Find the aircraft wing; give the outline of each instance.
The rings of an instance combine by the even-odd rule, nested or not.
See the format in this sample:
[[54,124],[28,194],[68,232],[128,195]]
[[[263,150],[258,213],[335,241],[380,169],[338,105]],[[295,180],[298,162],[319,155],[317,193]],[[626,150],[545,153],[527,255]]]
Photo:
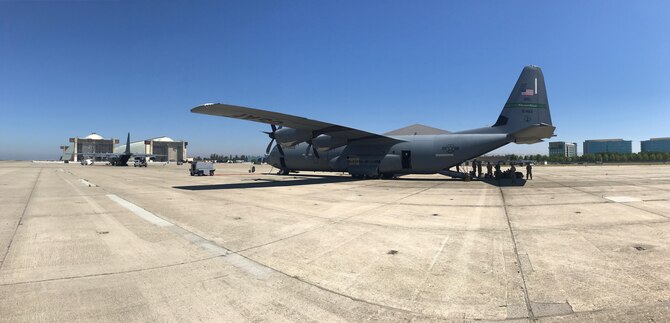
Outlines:
[[[105,158],[117,158],[125,154],[119,153],[77,153],[77,155],[82,156],[86,158],[94,157]],[[130,153],[131,157],[133,158],[138,157],[143,158],[164,157],[168,155],[165,155],[156,154],[134,153]]]
[[281,113],[239,106],[218,103],[216,104],[206,104],[193,108],[191,112],[196,113],[220,116],[276,125],[296,129],[312,131],[314,137],[322,134],[326,134],[335,137],[344,138],[349,141],[370,140],[374,140],[394,142],[402,142],[400,140],[385,136],[342,126],[305,118]]
[[89,157],[99,157],[104,158],[117,157],[121,155],[122,154],[114,153],[77,153],[78,156]]
[[137,153],[131,153],[132,157],[138,157],[142,158],[142,157],[146,158],[159,157],[164,157],[168,155],[151,154]]

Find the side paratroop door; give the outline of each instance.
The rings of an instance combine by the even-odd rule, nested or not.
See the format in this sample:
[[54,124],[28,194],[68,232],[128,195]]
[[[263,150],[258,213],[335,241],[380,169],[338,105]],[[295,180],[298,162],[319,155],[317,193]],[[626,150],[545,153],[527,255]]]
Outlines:
[[401,153],[401,158],[402,168],[405,169],[411,169],[411,151],[407,150],[403,150]]

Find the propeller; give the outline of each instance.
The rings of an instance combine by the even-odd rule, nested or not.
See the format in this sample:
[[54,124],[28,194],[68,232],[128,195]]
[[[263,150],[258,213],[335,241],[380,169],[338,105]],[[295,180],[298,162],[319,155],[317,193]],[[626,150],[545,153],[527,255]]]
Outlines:
[[313,140],[310,140],[306,141],[308,144],[305,153],[306,157],[309,153],[309,152],[311,146],[313,153],[316,158],[320,158],[316,148],[313,146],[312,141]]
[[[282,127],[277,127],[273,124],[271,124],[271,126],[272,132],[263,132],[266,133],[271,139],[271,140],[266,149],[266,154],[269,154],[273,143],[276,140],[275,135],[276,131]],[[281,156],[285,156],[284,155],[283,149],[282,149],[280,144],[278,142],[277,147],[279,152]]]

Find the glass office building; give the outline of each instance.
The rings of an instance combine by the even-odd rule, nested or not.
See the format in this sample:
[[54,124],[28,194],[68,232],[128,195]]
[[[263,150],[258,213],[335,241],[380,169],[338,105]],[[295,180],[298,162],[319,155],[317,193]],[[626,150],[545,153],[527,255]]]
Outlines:
[[665,138],[652,138],[649,140],[641,141],[641,152],[670,152],[670,136]]
[[577,143],[567,143],[562,141],[560,142],[549,142],[549,156],[577,157]]
[[632,141],[628,140],[618,139],[604,139],[600,140],[588,140],[584,141],[583,150],[584,154],[611,153],[621,153],[628,154],[632,153]]

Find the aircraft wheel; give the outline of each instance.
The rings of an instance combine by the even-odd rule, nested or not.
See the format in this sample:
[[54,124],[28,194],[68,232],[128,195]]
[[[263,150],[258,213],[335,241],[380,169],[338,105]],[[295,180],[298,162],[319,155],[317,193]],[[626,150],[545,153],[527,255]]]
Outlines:
[[392,173],[381,173],[380,176],[381,179],[392,179],[394,178],[394,174]]

